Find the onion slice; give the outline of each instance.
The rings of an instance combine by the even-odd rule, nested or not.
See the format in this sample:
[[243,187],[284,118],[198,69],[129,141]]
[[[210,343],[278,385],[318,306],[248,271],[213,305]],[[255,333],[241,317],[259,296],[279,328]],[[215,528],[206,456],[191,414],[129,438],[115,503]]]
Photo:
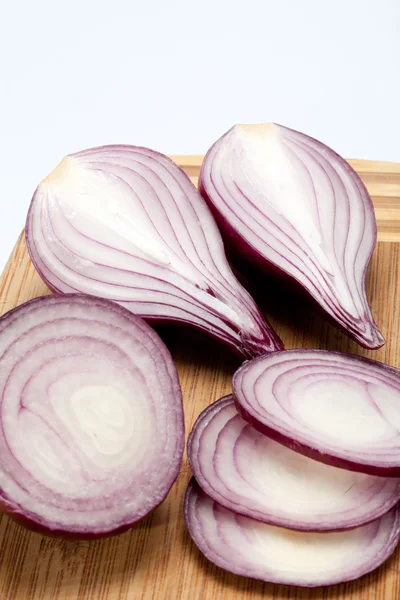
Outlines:
[[329,466],[306,457],[291,450],[258,432],[238,414],[232,396],[226,396],[208,407],[196,420],[188,441],[188,456],[191,468],[196,480],[209,497],[228,509],[261,521],[298,530],[327,530],[352,528],[373,520],[385,513],[400,499],[400,479],[379,477],[354,472]]
[[328,464],[374,475],[400,477],[400,371],[383,363],[356,356],[320,350],[289,350],[244,363],[234,375],[233,386],[236,405],[243,418],[264,434],[296,451]]
[[366,271],[376,242],[376,224],[372,202],[363,182],[348,163],[327,146],[309,136],[275,124],[236,125],[218,140],[207,153],[202,166],[200,178],[200,189],[216,217],[221,230],[236,251],[260,266],[277,269],[296,280],[328,314],[350,335],[366,348],[377,348],[385,343],[374,322],[365,292]]
[[183,410],[180,387],[175,366],[166,347],[150,326],[122,307],[106,300],[82,295],[37,297],[0,318],[0,501],[13,517],[33,528],[49,533],[88,538],[121,531],[129,527],[162,502],[177,476],[181,462],[184,444]]
[[400,538],[400,515],[398,506],[375,521],[350,530],[330,532],[299,532],[263,523],[235,513],[221,506],[206,495],[193,479],[189,485],[185,500],[185,518],[188,529],[193,541],[206,558],[218,566],[235,574],[270,582],[308,587],[336,584],[358,578],[380,566],[393,552]]
[[209,333],[248,357],[283,348],[281,341],[261,314],[254,301],[234,276],[225,256],[221,235],[205,202],[186,174],[166,156],[145,148],[121,145],[95,148],[67,156],[53,172],[40,183],[33,196],[26,224],[26,239],[31,258],[38,272],[53,291],[62,293],[82,292],[116,301],[138,315],[152,321],[177,321],[194,326]]

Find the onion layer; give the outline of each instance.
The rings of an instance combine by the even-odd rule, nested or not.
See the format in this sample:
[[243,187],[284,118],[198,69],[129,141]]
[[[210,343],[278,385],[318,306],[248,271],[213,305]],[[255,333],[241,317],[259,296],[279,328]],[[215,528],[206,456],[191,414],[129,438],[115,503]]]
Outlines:
[[328,464],[374,475],[400,477],[400,371],[385,364],[361,357],[320,350],[292,350],[277,353],[244,363],[234,375],[233,386],[236,405],[243,418],[264,434],[296,451]]
[[362,345],[368,348],[376,348],[385,343],[373,320],[365,291],[366,272],[376,240],[376,224],[372,202],[362,181],[348,163],[327,146],[303,134],[275,124],[236,125],[216,142],[208,152],[201,168],[200,189],[216,217],[222,231],[236,251],[260,266],[277,268],[297,281],[333,319]]
[[188,441],[188,456],[191,468],[197,482],[210,497],[228,509],[264,522],[299,530],[327,530],[351,528],[373,520],[385,513],[400,499],[400,479],[376,477],[328,466],[293,451],[258,432],[238,414],[232,396],[226,396],[208,407],[198,418],[194,425]]
[[235,574],[276,583],[309,587],[336,584],[358,578],[380,566],[393,552],[399,540],[400,534],[400,515],[398,506],[377,520],[354,529],[338,532],[301,532],[273,526],[237,514],[219,505],[205,494],[193,479],[187,490],[185,502],[185,517],[188,529],[195,544],[208,559],[218,566]]
[[27,218],[26,237],[31,258],[39,273],[53,291],[64,293],[77,291],[114,300],[145,319],[179,321],[204,330],[249,357],[282,348],[282,343],[263,317],[251,297],[235,278],[227,262],[221,237],[215,222],[204,200],[184,172],[166,156],[144,148],[129,146],[103,146],[68,156],[36,189]]
[[0,318],[0,358],[2,367],[0,376],[0,500],[11,515],[36,529],[79,537],[91,537],[121,531],[142,518],[165,498],[179,471],[184,443],[183,413],[180,387],[175,366],[166,347],[150,326],[123,308],[109,301],[82,295],[37,297]]

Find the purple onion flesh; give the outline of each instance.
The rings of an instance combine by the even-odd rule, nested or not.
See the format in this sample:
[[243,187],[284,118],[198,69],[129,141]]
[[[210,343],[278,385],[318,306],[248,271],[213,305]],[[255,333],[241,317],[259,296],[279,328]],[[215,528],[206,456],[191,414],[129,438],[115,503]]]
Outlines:
[[124,308],[107,300],[81,295],[39,297],[5,314],[0,321],[0,502],[10,515],[36,530],[75,537],[89,538],[118,532],[131,526],[162,502],[176,478],[180,467],[184,444],[183,410],[180,387],[175,366],[166,347],[151,327]]
[[291,350],[266,355],[244,363],[233,376],[233,388],[236,405],[243,418],[264,434],[296,451],[327,464],[373,475],[400,478],[400,371],[383,363],[356,356],[320,350]]
[[26,236],[29,253],[38,272],[53,291],[61,293],[81,292],[113,300],[149,321],[177,321],[197,327],[216,337],[246,356],[250,357],[283,348],[281,341],[261,314],[248,292],[239,284],[227,262],[220,233],[206,203],[185,173],[166,156],[145,148],[121,145],[95,148],[67,156],[53,172],[40,183],[33,196],[26,224]]
[[274,441],[256,430],[238,415],[232,396],[228,396],[219,400],[203,411],[194,424],[188,443],[188,456],[193,475],[206,494],[221,505],[233,511],[261,521],[297,530],[327,530],[352,528],[373,520],[390,510],[400,498],[400,479],[377,477],[333,467],[303,456]]
[[400,514],[398,505],[379,519],[356,528],[343,531],[325,532],[301,532],[274,526],[240,515],[221,506],[205,494],[193,479],[189,485],[185,500],[185,518],[188,529],[193,541],[206,558],[218,566],[235,574],[274,583],[310,587],[331,585],[356,579],[380,566],[393,552],[400,538]]
[[246,257],[258,266],[277,270],[291,277],[301,285],[333,320],[362,345],[368,348],[378,348],[385,342],[373,319],[365,291],[366,272],[376,241],[376,224],[372,202],[363,182],[348,163],[327,146],[309,136],[275,124],[236,125],[218,140],[207,153],[202,166],[200,178],[200,190],[207,201],[226,239],[241,258]]

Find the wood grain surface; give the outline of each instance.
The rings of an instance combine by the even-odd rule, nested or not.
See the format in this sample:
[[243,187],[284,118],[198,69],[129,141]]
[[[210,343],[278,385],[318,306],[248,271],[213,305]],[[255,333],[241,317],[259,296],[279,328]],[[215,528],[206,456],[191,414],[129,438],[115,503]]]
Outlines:
[[[378,600],[400,600],[400,550],[379,569],[358,581],[338,586],[309,590],[262,583],[232,575],[210,564],[197,550],[186,531],[182,514],[182,501],[190,473],[185,455],[179,477],[165,502],[154,512],[131,530],[119,536],[97,541],[79,542],[48,538],[25,530],[5,515],[0,519],[0,600],[73,600],[229,600],[315,600],[319,599]],[[263,294],[256,288],[251,290],[288,348],[324,348],[346,351],[375,358],[400,368],[400,310],[399,297],[400,275],[400,164],[355,160],[350,162],[360,174],[373,197],[378,221],[379,241],[373,256],[368,278],[368,294],[377,322],[388,342],[378,351],[365,351],[316,314],[304,298],[289,292],[274,281],[263,282]],[[222,346],[198,333],[176,326],[159,329],[160,333],[172,351],[178,368],[183,391],[187,433],[199,412],[210,403],[231,390],[231,376],[239,364]],[[29,299],[49,292],[36,273],[28,257],[23,235],[21,235],[0,281],[0,314]],[[202,157],[174,157],[196,183]]]

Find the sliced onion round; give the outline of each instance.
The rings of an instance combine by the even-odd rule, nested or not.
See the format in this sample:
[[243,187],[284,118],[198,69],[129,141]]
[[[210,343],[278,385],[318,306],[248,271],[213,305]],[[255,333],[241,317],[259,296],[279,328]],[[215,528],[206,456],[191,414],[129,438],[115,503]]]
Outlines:
[[400,479],[379,477],[354,472],[329,466],[304,456],[289,449],[258,432],[238,414],[232,396],[226,396],[208,407],[198,418],[194,425],[188,441],[188,456],[191,468],[196,480],[208,496],[232,511],[269,523],[299,530],[327,530],[351,528],[373,520],[385,513],[400,499]]
[[374,475],[400,477],[400,371],[382,363],[356,356],[320,350],[292,350],[277,353],[244,363],[234,375],[233,388],[237,407],[243,418],[264,434],[296,451],[328,464]]
[[193,479],[187,490],[185,501],[185,518],[188,529],[193,541],[206,558],[218,566],[235,574],[274,583],[310,587],[336,584],[358,578],[380,566],[393,552],[400,538],[400,516],[398,506],[375,521],[350,530],[330,532],[301,532],[274,526],[240,515],[221,506],[206,495]]
[[282,348],[281,341],[261,314],[251,297],[235,278],[227,262],[220,233],[206,203],[184,172],[166,156],[145,148],[121,145],[96,148],[67,156],[50,176],[41,182],[34,194],[27,219],[26,236],[29,252],[36,269],[52,290],[59,293],[82,292],[113,300],[148,320],[178,321],[200,328],[249,357]]
[[376,223],[371,199],[360,178],[347,162],[324,144],[303,134],[275,124],[236,125],[217,141],[207,153],[201,169],[200,188],[216,217],[222,231],[235,251],[263,267],[274,266],[298,282],[333,319],[362,345],[368,348],[378,348],[385,341],[375,325],[366,296],[365,287],[366,272],[376,240]]
[[82,295],[38,297],[8,313],[0,319],[0,499],[11,515],[36,529],[81,537],[92,537],[123,530],[143,517],[164,499],[178,474],[184,445],[183,412],[180,387],[175,366],[166,347],[150,326],[123,308],[109,301]]

